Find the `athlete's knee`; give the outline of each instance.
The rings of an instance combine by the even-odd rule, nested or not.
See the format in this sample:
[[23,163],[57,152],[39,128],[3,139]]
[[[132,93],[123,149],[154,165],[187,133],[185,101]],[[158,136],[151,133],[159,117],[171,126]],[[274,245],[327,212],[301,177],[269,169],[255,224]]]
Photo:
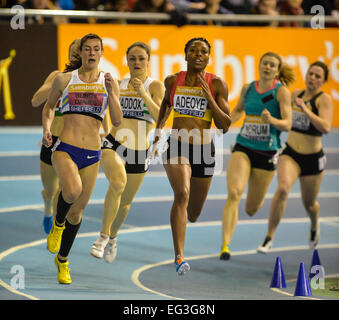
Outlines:
[[318,201],[304,201],[304,206],[307,212],[313,213],[314,212],[318,212],[320,208],[320,205]]
[[67,214],[67,220],[72,224],[77,224],[81,221],[83,213],[87,204],[87,202],[83,201],[78,201],[78,202],[72,205]]
[[196,222],[198,219],[200,215],[200,211],[199,213],[197,212],[192,212],[194,213],[190,212],[192,213],[188,213],[188,220],[192,223]]
[[119,209],[120,212],[125,215],[126,214],[129,212],[131,204],[129,203],[121,203]]
[[285,200],[289,197],[288,196],[290,189],[286,184],[279,184],[277,190],[276,189],[276,194],[280,200]]
[[123,190],[124,191],[127,181],[126,175],[120,175],[119,177],[111,178],[109,181],[110,185],[109,186],[110,190],[114,192],[116,194],[122,194]]
[[188,188],[181,188],[181,189],[174,192],[174,201],[178,204],[187,204],[189,200],[189,193],[190,195]]
[[195,205],[189,205],[187,208],[187,210],[188,220],[193,223],[197,221],[200,215],[203,207],[198,204],[193,204]]
[[82,216],[82,214],[84,210],[84,208],[77,210],[76,211],[71,208],[67,215],[67,219],[71,224],[76,225],[81,222]]
[[64,199],[67,203],[73,203],[78,199],[82,192],[82,186],[80,185],[76,185],[75,183],[75,185],[68,187],[64,187],[62,191],[62,195]]
[[242,196],[242,192],[239,188],[235,187],[230,187],[228,191],[228,200],[231,201],[236,202],[240,202]]
[[245,210],[248,215],[252,217],[253,216],[257,213],[258,210],[262,207],[264,203],[264,199],[259,203],[246,203],[246,205]]
[[248,208],[247,206],[245,210],[248,215],[252,217],[253,216],[255,215],[258,210],[259,210],[260,206],[249,206]]

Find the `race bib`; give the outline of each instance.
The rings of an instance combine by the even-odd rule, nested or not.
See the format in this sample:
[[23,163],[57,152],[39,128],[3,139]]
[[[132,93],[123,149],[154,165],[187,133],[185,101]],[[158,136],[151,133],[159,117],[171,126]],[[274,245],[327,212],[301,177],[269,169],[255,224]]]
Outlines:
[[173,105],[174,111],[178,112],[181,115],[194,116],[192,117],[204,118],[208,103],[206,98],[204,96],[201,87],[196,87],[190,88],[177,86],[173,101]]
[[69,107],[70,111],[75,112],[97,113],[101,113],[105,93],[103,85],[97,84],[72,84],[69,86],[68,99]]
[[302,110],[298,107],[294,105],[292,108],[293,123],[292,127],[299,130],[306,131],[309,129],[310,125],[310,120]]
[[129,90],[121,90],[120,99],[120,103],[124,118],[125,117],[129,117],[142,118],[144,114],[144,104],[143,99],[136,94],[136,92]]
[[270,139],[270,124],[266,123],[262,121],[260,116],[246,116],[244,124],[241,132],[241,136],[250,140],[259,141],[269,141]]

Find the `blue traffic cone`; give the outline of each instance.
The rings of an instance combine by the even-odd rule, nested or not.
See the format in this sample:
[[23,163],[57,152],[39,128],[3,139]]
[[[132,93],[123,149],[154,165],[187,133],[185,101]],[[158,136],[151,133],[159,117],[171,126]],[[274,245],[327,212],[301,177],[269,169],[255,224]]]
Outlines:
[[320,258],[319,257],[318,250],[315,249],[313,253],[313,254],[310,270],[309,274],[309,278],[312,279],[317,273],[318,272],[313,272],[312,274],[312,267],[317,265],[320,266],[321,266]]
[[281,259],[280,257],[277,257],[273,274],[270,286],[272,288],[286,288],[285,276],[284,275]]
[[300,265],[297,281],[295,290],[294,295],[295,296],[312,296],[312,292],[310,286],[306,272],[305,266],[303,262],[301,262]]

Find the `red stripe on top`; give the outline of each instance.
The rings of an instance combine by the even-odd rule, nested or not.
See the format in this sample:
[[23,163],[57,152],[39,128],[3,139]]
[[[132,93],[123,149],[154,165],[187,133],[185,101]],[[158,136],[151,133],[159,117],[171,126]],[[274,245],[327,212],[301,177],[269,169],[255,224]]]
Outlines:
[[275,79],[272,86],[269,88],[263,91],[260,91],[258,85],[258,81],[255,82],[255,86],[256,90],[259,94],[264,94],[264,93],[269,91],[273,89],[274,89],[278,81],[278,79]]
[[[175,92],[177,86],[183,86],[190,87],[186,85],[185,82],[187,71],[180,71],[178,74],[176,79],[172,87],[170,96],[170,100],[172,107],[174,104],[174,100],[173,102]],[[205,72],[204,77],[204,78],[208,84],[211,91],[211,93],[214,99],[215,99],[215,94],[212,87],[212,81],[216,76],[216,75],[211,73]],[[201,87],[201,83],[200,83],[196,86]]]

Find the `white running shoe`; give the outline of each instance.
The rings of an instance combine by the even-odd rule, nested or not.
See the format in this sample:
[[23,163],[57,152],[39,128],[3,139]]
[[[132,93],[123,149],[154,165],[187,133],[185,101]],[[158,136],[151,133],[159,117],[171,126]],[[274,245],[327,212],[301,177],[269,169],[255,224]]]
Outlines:
[[309,248],[311,249],[315,249],[319,241],[320,237],[320,230],[319,226],[316,230],[312,230],[310,231]]
[[106,262],[111,263],[115,260],[117,253],[117,237],[114,238],[109,240],[109,241],[105,249],[104,258]]
[[271,249],[273,241],[271,238],[267,237],[266,237],[263,243],[257,248],[257,252],[260,253],[266,254]]
[[105,248],[109,240],[109,236],[101,233],[100,234],[98,238],[93,244],[90,250],[91,255],[95,257],[100,259],[103,257]]
[[183,262],[179,265],[177,265],[176,270],[179,276],[181,276],[185,274],[189,271],[190,271],[190,264],[189,266],[188,262],[185,261]]
[[190,265],[184,259],[184,258],[179,255],[178,255],[176,259],[175,266],[176,264],[176,271],[179,276],[181,276],[185,274],[189,271],[190,271]]

